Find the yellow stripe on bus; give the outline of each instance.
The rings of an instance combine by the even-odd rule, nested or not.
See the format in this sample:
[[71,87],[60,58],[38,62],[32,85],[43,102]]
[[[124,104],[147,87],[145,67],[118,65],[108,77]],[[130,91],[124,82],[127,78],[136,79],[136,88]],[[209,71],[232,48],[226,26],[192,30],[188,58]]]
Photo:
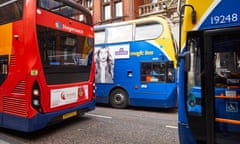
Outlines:
[[[191,18],[191,14],[192,10],[190,7],[185,7],[184,11],[185,10],[186,12],[184,14],[184,20],[188,21],[186,22],[184,22],[183,27],[182,39],[181,44],[182,44],[181,47],[182,49],[185,44],[184,42],[186,41],[186,33],[187,31],[191,31],[198,28],[202,23],[208,14],[215,8],[214,5],[215,5],[220,1],[218,0],[207,0],[203,2],[201,2],[194,0],[187,0],[186,3],[191,3],[191,4],[194,8],[197,13],[197,21],[198,25],[193,24],[192,25],[191,20],[186,20]],[[213,6],[210,6],[211,5]]]

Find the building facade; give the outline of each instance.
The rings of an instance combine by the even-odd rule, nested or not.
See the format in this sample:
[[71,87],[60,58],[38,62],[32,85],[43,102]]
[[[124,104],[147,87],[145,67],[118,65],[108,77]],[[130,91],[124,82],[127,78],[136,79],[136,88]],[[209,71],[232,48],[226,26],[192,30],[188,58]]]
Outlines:
[[177,42],[178,42],[179,36],[179,20],[178,9],[179,1],[183,4],[185,0],[183,0],[74,0],[90,10],[94,17],[94,25],[98,25],[118,22],[132,20],[149,16],[154,16],[152,15],[161,16],[167,18],[171,24],[171,29],[172,27],[173,34]]
[[169,18],[173,23],[177,23],[178,21],[177,6],[178,8],[178,0],[74,0],[85,7],[86,7],[93,13],[94,17],[94,25],[112,23],[117,22],[131,20],[148,16],[154,15],[158,15]]

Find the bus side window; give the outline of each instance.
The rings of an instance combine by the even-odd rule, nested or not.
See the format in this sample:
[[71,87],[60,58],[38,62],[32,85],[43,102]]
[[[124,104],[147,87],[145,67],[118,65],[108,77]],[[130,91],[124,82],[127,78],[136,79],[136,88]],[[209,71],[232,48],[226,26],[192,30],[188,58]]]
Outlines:
[[169,61],[167,64],[167,82],[173,82],[174,80],[174,66],[172,61]]
[[151,80],[150,71],[151,73],[151,63],[146,63],[148,62],[144,63],[141,63],[140,66],[140,73],[141,81],[144,82],[150,82]]
[[2,84],[6,77],[8,73],[8,55],[1,55],[0,58],[0,84]]
[[166,82],[166,75],[167,77],[166,72],[167,67],[166,62],[162,62],[160,65],[160,70],[159,81],[162,82]]
[[172,61],[167,61],[169,62],[149,62],[141,63],[141,81],[150,82],[173,82],[174,80],[174,66]]
[[162,81],[163,81],[163,77],[162,73],[161,66],[158,62],[157,64],[153,64],[152,69],[150,75],[151,73],[151,81],[155,82]]

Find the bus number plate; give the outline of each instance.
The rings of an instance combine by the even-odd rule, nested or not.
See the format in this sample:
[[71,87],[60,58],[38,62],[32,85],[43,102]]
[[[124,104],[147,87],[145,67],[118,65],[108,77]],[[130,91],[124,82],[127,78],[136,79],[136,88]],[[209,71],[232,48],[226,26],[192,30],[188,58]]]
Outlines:
[[76,116],[77,115],[77,111],[75,111],[67,113],[62,116],[62,119],[65,119]]

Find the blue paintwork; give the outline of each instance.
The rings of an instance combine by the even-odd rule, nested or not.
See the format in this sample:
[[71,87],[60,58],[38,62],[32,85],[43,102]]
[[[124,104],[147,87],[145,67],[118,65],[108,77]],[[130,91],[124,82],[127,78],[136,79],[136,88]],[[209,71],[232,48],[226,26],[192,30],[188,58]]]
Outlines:
[[33,117],[31,118],[27,118],[21,117],[14,115],[3,113],[0,114],[1,116],[1,127],[12,129],[20,131],[29,132],[35,131],[43,128],[47,126],[51,120],[55,118],[60,117],[64,114],[67,113],[74,111],[79,111],[84,110],[84,112],[88,112],[85,110],[87,109],[90,111],[95,109],[95,100],[93,100],[89,102],[79,106],[77,106],[70,108],[54,112],[52,112],[44,114],[39,113]]
[[[240,26],[240,11],[239,4],[240,6],[240,1],[232,0],[221,0],[215,8],[207,15],[205,19],[202,20],[198,27],[196,27],[194,31],[199,30],[203,30],[216,29],[230,27]],[[182,60],[180,63],[179,73],[178,88],[179,97],[178,100],[178,110],[179,114],[178,118],[179,122],[179,136],[180,144],[192,144],[196,143],[192,135],[188,125],[188,119],[187,121],[186,111],[185,107],[188,107],[188,110],[191,111],[195,112],[201,115],[201,105],[196,106],[191,108],[188,106],[186,106],[186,101],[188,101],[184,99],[184,70],[183,72],[184,66]],[[226,112],[225,107],[226,109],[226,105],[225,105],[228,100],[220,99],[222,100],[216,99],[215,105],[216,107],[216,117],[220,117],[224,116],[229,118],[231,114]],[[218,130],[222,130],[227,127],[228,131],[235,131],[238,129],[239,132],[240,127],[235,125],[234,126],[229,124],[221,124],[217,124]],[[193,89],[192,91],[196,97],[201,98],[201,93],[199,90],[198,92]],[[220,22],[217,22],[213,20],[214,16],[219,16],[220,18]],[[215,92],[216,94],[220,93],[226,90],[220,89],[216,89]],[[239,119],[240,114],[235,114],[235,119]],[[184,47],[181,52],[184,53],[185,49]],[[235,15],[236,13],[238,18],[236,19],[233,17],[237,16]],[[239,107],[240,103],[238,106],[238,110],[240,108]]]
[[[140,62],[153,62],[152,58],[158,58],[156,62],[167,61],[169,60],[161,50],[161,46],[157,47],[151,44],[146,41],[141,41],[137,42],[123,43],[119,43],[116,45],[125,44],[130,44],[130,53],[143,52],[148,51],[152,51],[155,53],[152,55],[144,55],[139,56],[131,55],[129,59],[115,59],[114,66],[114,83],[96,83],[96,103],[109,103],[109,95],[112,90],[117,87],[126,90],[129,96],[129,105],[134,106],[148,107],[165,108],[172,108],[177,106],[177,95],[176,76],[174,82],[170,83],[150,82],[140,82]],[[96,47],[107,46],[113,46],[117,44],[100,44]],[[133,73],[132,77],[127,76],[129,71]],[[176,70],[175,69],[174,75],[176,75]],[[148,86],[143,88],[142,85]],[[135,88],[136,85],[139,88]]]

